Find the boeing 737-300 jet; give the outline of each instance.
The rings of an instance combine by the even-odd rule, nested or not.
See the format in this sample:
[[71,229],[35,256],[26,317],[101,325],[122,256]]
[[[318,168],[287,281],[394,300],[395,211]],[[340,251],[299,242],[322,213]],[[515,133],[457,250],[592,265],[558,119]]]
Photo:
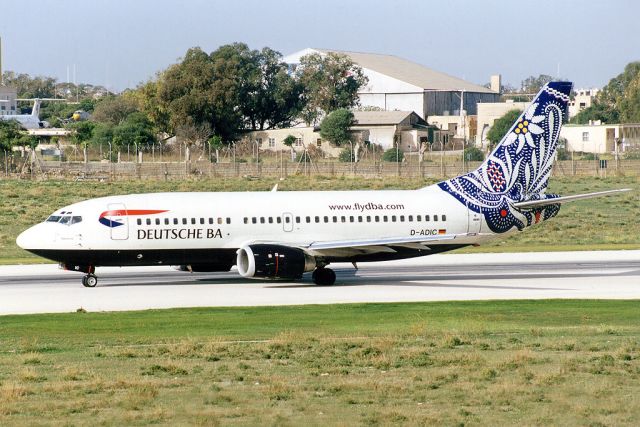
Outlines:
[[556,154],[556,147],[561,126],[567,116],[567,107],[572,84],[568,82],[550,82],[541,90],[498,145],[477,170],[418,190],[390,191],[337,191],[133,194],[92,199],[61,208],[44,221],[23,232],[17,239],[18,245],[31,252],[60,263],[63,268],[85,273],[82,284],[93,288],[97,283],[95,268],[101,266],[177,265],[182,271],[229,271],[235,264],[240,275],[252,278],[299,280],[305,272],[312,272],[313,281],[320,285],[333,285],[337,275],[327,266],[334,262],[358,262],[390,260],[429,255],[481,243],[533,226],[558,214],[561,204],[574,200],[612,194],[626,189],[563,197],[545,192]]

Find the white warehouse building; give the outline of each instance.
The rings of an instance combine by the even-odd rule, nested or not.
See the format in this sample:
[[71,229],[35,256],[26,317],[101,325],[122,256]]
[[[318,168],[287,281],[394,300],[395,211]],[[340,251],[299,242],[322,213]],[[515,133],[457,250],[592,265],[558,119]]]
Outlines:
[[362,68],[370,82],[358,93],[361,106],[377,107],[386,111],[415,111],[423,120],[431,116],[460,115],[460,96],[463,91],[463,110],[468,115],[475,115],[478,103],[498,101],[500,96],[498,92],[434,70],[413,62],[391,55],[307,48],[284,57],[283,61],[295,68],[300,62],[300,58],[308,54],[317,53],[324,55],[331,52],[345,55]]

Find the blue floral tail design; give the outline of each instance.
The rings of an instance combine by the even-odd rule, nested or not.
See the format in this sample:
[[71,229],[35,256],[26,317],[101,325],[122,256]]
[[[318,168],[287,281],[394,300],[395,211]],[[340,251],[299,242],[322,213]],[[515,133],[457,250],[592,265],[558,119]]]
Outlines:
[[444,191],[450,194],[473,211],[483,214],[489,227],[493,232],[502,233],[510,230],[514,227],[520,229],[556,215],[559,210],[559,205],[552,205],[535,210],[518,210],[511,205],[515,202],[552,198],[558,196],[545,194],[555,155],[557,143],[561,127],[568,115],[568,104],[572,87],[571,82],[551,82],[545,85],[498,145],[477,170],[437,184]]

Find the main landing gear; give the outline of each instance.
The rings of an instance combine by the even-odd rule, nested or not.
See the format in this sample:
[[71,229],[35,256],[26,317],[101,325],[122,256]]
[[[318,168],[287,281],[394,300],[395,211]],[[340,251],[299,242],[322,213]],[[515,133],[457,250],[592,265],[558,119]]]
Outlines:
[[83,286],[86,287],[92,288],[96,286],[98,282],[97,276],[91,273],[84,276],[83,275],[82,282]]
[[318,267],[313,271],[312,275],[312,279],[315,284],[322,286],[330,286],[334,284],[336,280],[336,276],[335,272],[331,269],[323,267]]

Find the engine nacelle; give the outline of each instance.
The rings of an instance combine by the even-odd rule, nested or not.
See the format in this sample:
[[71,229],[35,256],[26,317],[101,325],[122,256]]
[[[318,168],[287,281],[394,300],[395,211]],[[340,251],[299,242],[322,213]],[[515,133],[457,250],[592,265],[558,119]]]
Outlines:
[[301,249],[278,245],[268,244],[253,244],[241,247],[237,252],[237,264],[238,272],[244,277],[251,277],[277,279],[296,279],[301,277],[304,272],[313,271],[316,267],[316,259]]

